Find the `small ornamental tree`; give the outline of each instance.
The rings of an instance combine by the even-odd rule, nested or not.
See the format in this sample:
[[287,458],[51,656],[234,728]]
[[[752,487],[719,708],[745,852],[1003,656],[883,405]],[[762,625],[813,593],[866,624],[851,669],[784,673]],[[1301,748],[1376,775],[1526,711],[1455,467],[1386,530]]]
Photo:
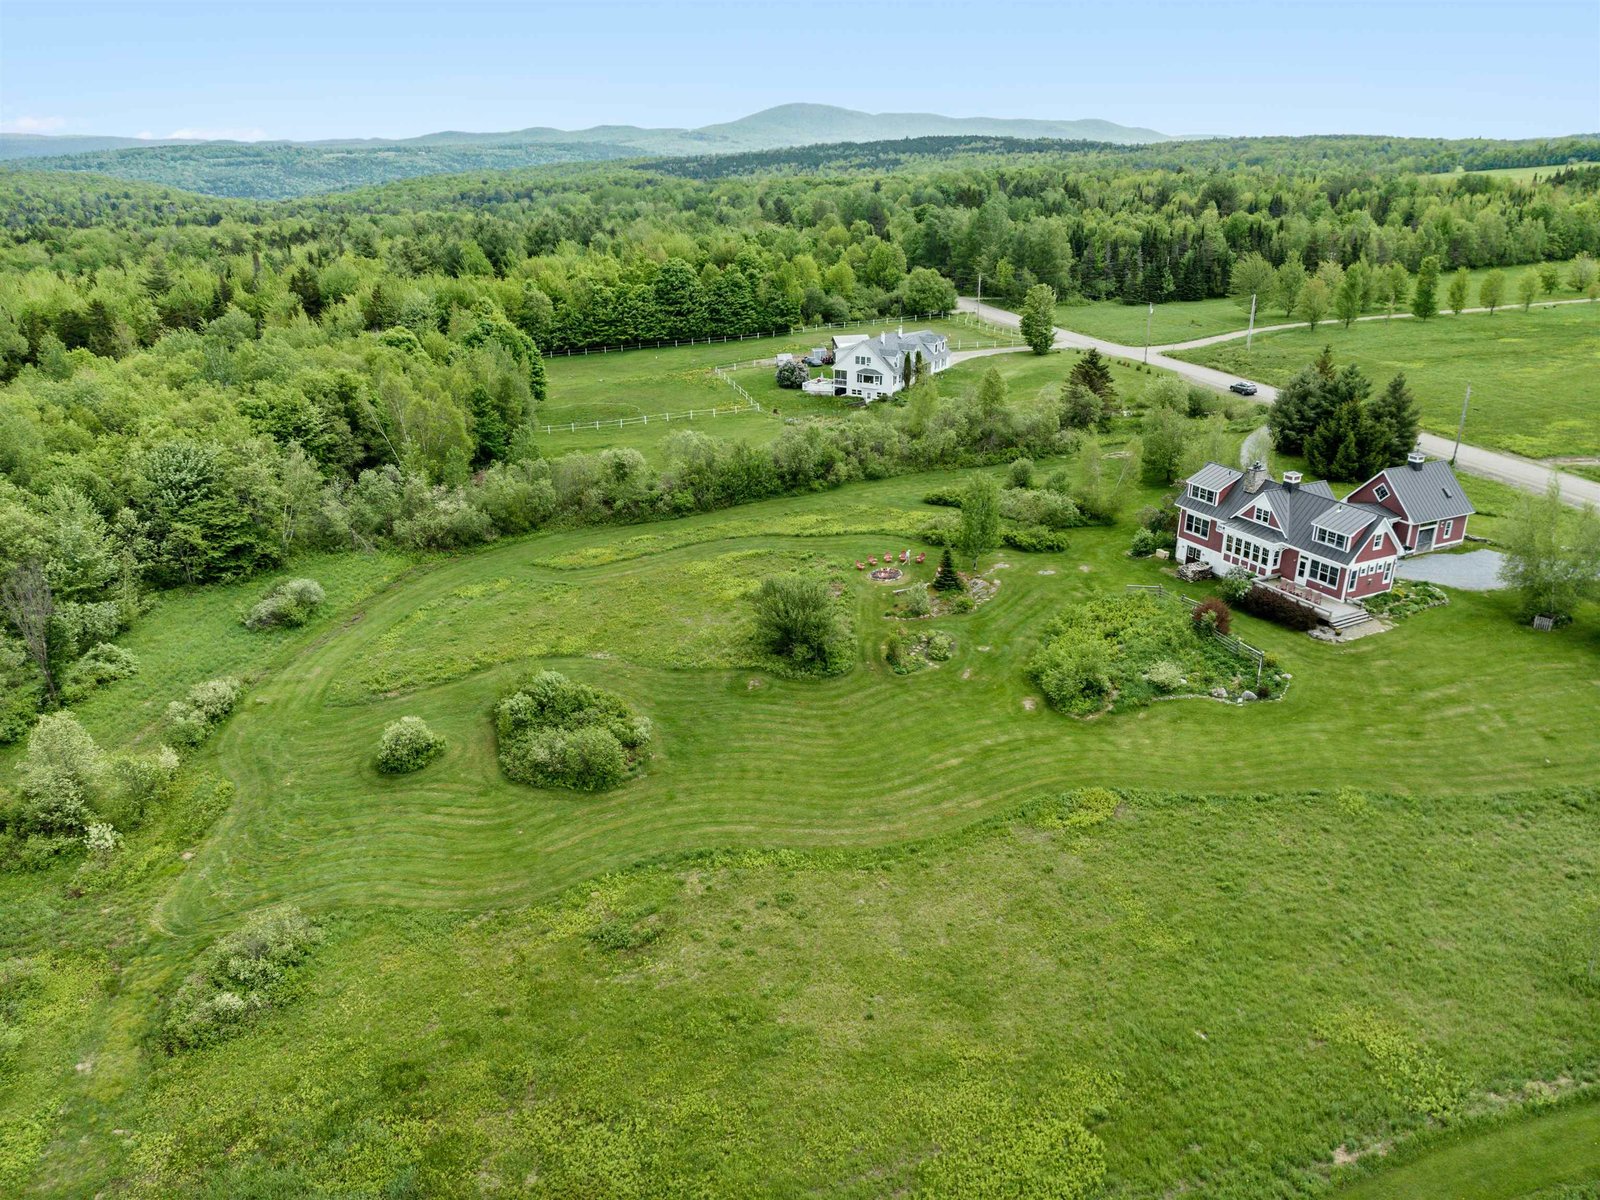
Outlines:
[[405,774],[421,769],[441,753],[445,744],[444,737],[435,733],[420,717],[406,716],[386,726],[381,736],[377,758],[378,771],[387,774]]
[[800,389],[807,380],[807,371],[802,364],[794,360],[789,360],[779,365],[776,372],[776,382],[778,387],[788,389]]
[[963,586],[954,564],[951,552],[947,545],[942,552],[940,560],[932,585],[934,590],[943,592],[960,591]]
[[1197,631],[1204,633],[1213,630],[1226,635],[1231,629],[1231,610],[1224,601],[1216,597],[1209,597],[1195,606],[1191,613],[1191,618]]

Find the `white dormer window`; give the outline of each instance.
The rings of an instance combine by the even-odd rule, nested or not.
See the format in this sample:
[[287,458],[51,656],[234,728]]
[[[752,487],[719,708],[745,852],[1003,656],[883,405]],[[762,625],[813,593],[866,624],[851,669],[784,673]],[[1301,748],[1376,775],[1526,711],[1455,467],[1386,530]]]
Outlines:
[[1381,502],[1385,500],[1390,496],[1391,492],[1387,485],[1383,483],[1379,483],[1374,490],[1374,495],[1377,501]]
[[1213,490],[1199,487],[1191,484],[1189,490],[1190,497],[1205,504],[1215,504],[1217,499],[1217,493]]
[[1319,526],[1314,531],[1315,540],[1341,551],[1348,548],[1349,543],[1346,535],[1332,532]]
[[1259,523],[1270,526],[1274,523],[1272,510],[1264,505],[1258,505],[1246,514],[1249,518]]

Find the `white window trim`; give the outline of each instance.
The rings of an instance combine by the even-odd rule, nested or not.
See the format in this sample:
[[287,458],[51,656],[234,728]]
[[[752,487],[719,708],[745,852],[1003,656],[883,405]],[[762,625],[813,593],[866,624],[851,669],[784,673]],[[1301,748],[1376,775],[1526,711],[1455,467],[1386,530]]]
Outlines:
[[1315,527],[1313,532],[1314,540],[1318,541],[1335,549],[1343,551],[1349,549],[1349,539],[1347,535],[1334,533],[1322,527]]
[[1210,489],[1202,488],[1190,483],[1189,491],[1191,498],[1207,504],[1215,504],[1217,500],[1217,493]]
[[1440,525],[1437,537],[1443,540],[1449,540],[1453,534],[1454,519],[1450,519],[1445,521]]
[[1374,533],[1371,544],[1371,549],[1381,549],[1384,535],[1381,529]]
[[[1307,556],[1305,560],[1306,564],[1306,576],[1307,582],[1315,582],[1325,587],[1338,588],[1341,577],[1341,568],[1316,558]],[[1332,578],[1325,578],[1323,573],[1331,573]]]
[[1387,499],[1392,493],[1385,483],[1378,483],[1374,490],[1374,495],[1377,501],[1381,502]]
[[1185,511],[1184,532],[1202,539],[1209,539],[1213,524],[1210,518],[1203,517]]

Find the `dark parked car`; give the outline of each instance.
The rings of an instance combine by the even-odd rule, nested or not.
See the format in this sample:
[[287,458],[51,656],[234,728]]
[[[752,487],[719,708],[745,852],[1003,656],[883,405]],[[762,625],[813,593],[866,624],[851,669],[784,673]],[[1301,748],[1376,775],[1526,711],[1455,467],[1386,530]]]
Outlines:
[[1240,395],[1247,396],[1255,395],[1257,392],[1257,387],[1252,383],[1244,381],[1238,381],[1230,385],[1230,391]]

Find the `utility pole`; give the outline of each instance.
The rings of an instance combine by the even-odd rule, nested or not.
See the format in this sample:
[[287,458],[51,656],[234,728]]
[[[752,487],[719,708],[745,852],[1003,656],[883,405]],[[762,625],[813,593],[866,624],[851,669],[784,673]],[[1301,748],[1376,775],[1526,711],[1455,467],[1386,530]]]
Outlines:
[[1464,426],[1467,415],[1471,392],[1470,382],[1466,387],[1466,392],[1464,397],[1455,445],[1450,462],[1453,467],[1455,464],[1464,432]]
[[1249,327],[1247,333],[1247,353],[1250,351],[1253,338],[1253,327],[1256,313],[1257,295],[1253,292],[1249,320]]
[[982,273],[980,269],[977,276],[977,311],[976,315],[982,320],[981,307],[981,301]]
[[1148,365],[1149,350],[1151,335],[1151,323],[1153,319],[1153,302],[1148,302],[1147,321],[1147,325],[1143,359],[1144,363]]

